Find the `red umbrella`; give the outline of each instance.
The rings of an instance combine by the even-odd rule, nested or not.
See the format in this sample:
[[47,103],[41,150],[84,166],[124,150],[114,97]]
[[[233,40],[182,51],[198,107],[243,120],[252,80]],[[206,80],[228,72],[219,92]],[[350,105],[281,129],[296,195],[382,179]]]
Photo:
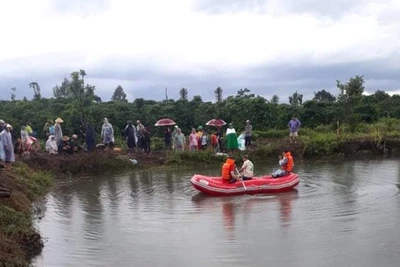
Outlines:
[[162,118],[164,119],[161,119],[158,121],[157,122],[155,125],[156,126],[171,126],[176,124],[172,119],[166,118]]
[[209,121],[205,124],[208,126],[221,127],[227,124],[224,120],[220,119],[213,119]]

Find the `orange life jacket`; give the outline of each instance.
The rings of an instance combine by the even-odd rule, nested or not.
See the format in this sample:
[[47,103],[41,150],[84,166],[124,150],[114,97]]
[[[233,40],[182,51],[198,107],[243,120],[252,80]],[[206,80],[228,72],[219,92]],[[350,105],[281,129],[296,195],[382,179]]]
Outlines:
[[235,164],[233,159],[227,159],[225,163],[223,164],[222,169],[222,176],[223,180],[230,180],[231,178],[231,172],[234,168]]
[[285,156],[288,160],[288,162],[283,166],[285,171],[289,173],[290,172],[292,171],[294,164],[293,158],[290,152],[287,152],[285,155]]

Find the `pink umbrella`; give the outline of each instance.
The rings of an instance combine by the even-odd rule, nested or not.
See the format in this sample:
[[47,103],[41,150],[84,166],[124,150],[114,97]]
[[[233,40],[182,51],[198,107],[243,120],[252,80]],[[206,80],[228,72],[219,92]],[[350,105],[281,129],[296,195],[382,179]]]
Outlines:
[[224,120],[220,119],[213,119],[209,121],[205,124],[208,126],[221,127],[227,124]]
[[166,118],[162,118],[164,119],[161,119],[158,121],[157,122],[155,125],[156,126],[171,126],[176,124],[172,119]]

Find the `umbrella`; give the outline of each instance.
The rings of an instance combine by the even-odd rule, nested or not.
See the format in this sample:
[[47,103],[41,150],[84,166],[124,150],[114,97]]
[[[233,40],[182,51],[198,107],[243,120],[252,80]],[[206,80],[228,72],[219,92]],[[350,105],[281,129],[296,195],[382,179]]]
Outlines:
[[173,120],[168,118],[163,118],[165,119],[161,119],[154,125],[157,126],[171,126],[176,124]]
[[213,119],[209,121],[205,124],[208,126],[221,127],[227,124],[224,120],[220,119]]

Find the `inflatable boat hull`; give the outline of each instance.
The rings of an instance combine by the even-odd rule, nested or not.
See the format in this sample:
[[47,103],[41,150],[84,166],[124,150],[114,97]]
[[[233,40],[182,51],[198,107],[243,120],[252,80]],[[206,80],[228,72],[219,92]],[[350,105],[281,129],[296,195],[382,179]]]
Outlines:
[[[283,177],[278,178],[274,178],[271,176],[255,177],[251,180],[247,180],[242,182],[240,181],[231,184],[226,182],[222,180],[222,177],[212,177],[195,174],[191,179],[191,183],[193,187],[199,191],[209,195],[220,196],[226,196],[248,194],[254,194],[275,193],[289,191],[298,185],[299,181],[298,174],[292,173],[291,174]],[[244,182],[245,188],[243,185]]]

